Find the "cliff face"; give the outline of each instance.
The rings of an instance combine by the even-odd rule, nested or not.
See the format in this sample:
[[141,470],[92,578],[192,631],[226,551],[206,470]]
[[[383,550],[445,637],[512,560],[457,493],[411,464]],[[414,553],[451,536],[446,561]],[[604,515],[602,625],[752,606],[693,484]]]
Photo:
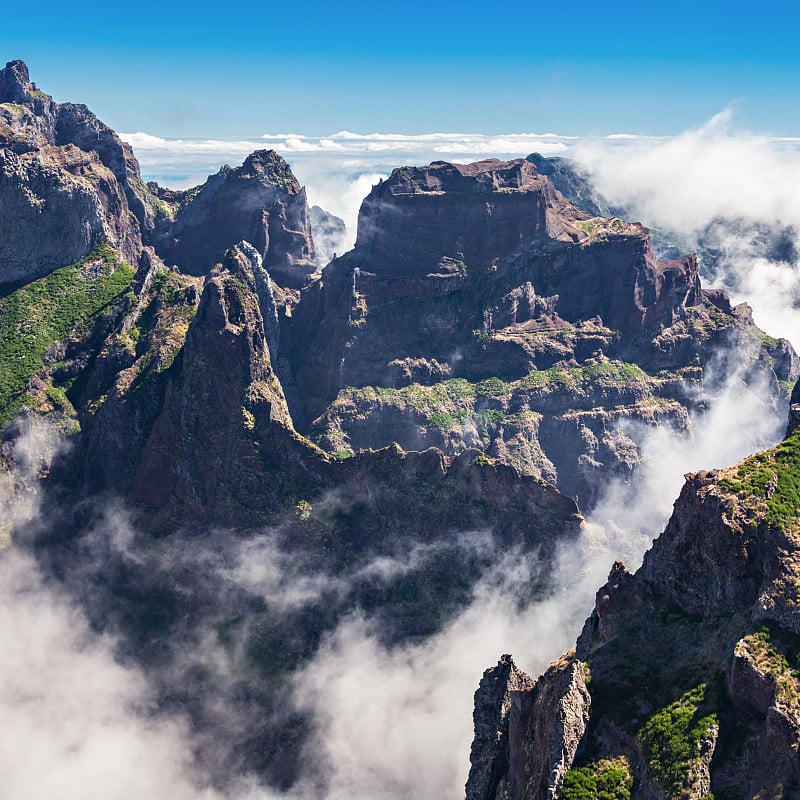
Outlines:
[[285,161],[273,151],[256,151],[237,169],[225,167],[202,186],[180,193],[144,184],[132,149],[83,105],[55,102],[31,82],[26,64],[14,60],[0,74],[0,282],[30,280],[77,261],[98,245],[108,242],[128,261],[135,264],[144,246],[152,246],[169,265],[178,264],[187,274],[204,275],[238,242],[246,239],[256,247],[269,270],[284,286],[300,287],[315,271],[314,250],[305,195]]
[[436,161],[427,167],[410,167],[394,170],[390,178],[374,187],[360,209],[356,247],[359,261],[365,271],[409,277],[441,272],[458,272],[459,265],[485,270],[507,256],[525,239],[568,238],[578,234],[558,212],[568,210],[558,200],[550,182],[540,176],[532,166],[523,160],[505,163],[490,159],[465,166]]
[[130,148],[84,106],[69,103],[59,104],[31,83],[26,65],[16,60],[0,71],[0,282],[30,280],[77,261],[102,242],[112,244],[128,261],[135,262],[153,229],[153,213],[148,192],[139,175],[139,167]]
[[523,246],[531,281],[540,296],[555,296],[553,311],[570,323],[600,315],[610,327],[626,330],[669,320],[677,309],[698,304],[700,300],[696,261],[657,262],[645,228],[591,217],[563,199],[550,182],[529,160],[505,162],[490,160],[467,165],[436,162],[427,167],[398,169],[388,179],[374,187],[363,203],[359,215],[359,230],[353,260],[363,272],[406,278],[422,277],[429,274],[460,275],[518,268],[520,263],[506,263]]
[[[77,261],[105,241],[136,266],[146,246],[155,272],[160,258],[173,268],[171,282],[187,287],[213,269],[242,240],[256,249],[272,284],[270,358],[294,427],[332,456],[398,444],[405,450],[439,447],[449,458],[472,448],[555,484],[590,508],[609,476],[629,477],[640,459],[636,446],[620,429],[625,421],[687,429],[692,404],[686,386],[701,383],[705,366],[721,347],[736,347],[752,378],[770,383],[776,407],[786,402],[785,383],[798,377],[800,363],[788,342],[769,340],[753,325],[746,308],[732,308],[725,295],[701,289],[694,256],[659,262],[643,226],[590,215],[564,199],[554,181],[589,210],[593,208],[588,185],[561,163],[538,158],[401,168],[372,190],[361,208],[357,246],[317,273],[305,193],[282,158],[270,150],[253,153],[237,168],[225,167],[201,186],[182,192],[142,183],[132,151],[83,106],[55,103],[31,83],[23,63],[13,61],[1,74],[0,176],[0,281],[26,281]],[[141,435],[121,416],[107,436]]]
[[[508,722],[508,741],[518,736],[521,768],[510,759],[497,784],[511,783],[519,769],[537,772],[556,741],[568,752],[560,791],[556,783],[532,785],[518,797],[532,798],[596,796],[588,790],[614,778],[614,797],[701,798],[709,796],[758,797],[793,796],[800,784],[798,749],[800,742],[800,603],[798,565],[800,546],[800,431],[790,431],[782,443],[731,468],[688,475],[668,527],[655,542],[635,576],[616,563],[573,652],[560,661],[515,700],[522,709],[550,690],[553,673],[565,668],[584,671],[588,677],[586,728],[562,732],[561,694],[545,700],[546,712],[533,724]],[[476,743],[483,741],[481,702],[482,685],[476,697]],[[470,772],[467,793],[483,787]],[[502,746],[495,747],[495,763],[505,764]],[[473,796],[508,797],[499,789]],[[572,716],[585,706],[573,699],[570,705]]]
[[168,196],[172,203],[169,215],[161,218],[156,237],[156,247],[167,264],[180,266],[183,271],[196,275],[204,274],[221,261],[227,250],[243,239],[256,248],[267,270],[281,285],[296,288],[303,286],[316,269],[305,189],[300,186],[286,162],[274,151],[261,150],[252,153],[239,168],[224,167],[201,186],[182,193],[161,194],[165,201]]
[[745,307],[732,308],[725,295],[701,289],[695,256],[661,262],[655,257],[647,228],[620,220],[591,217],[563,199],[532,161],[489,161],[470,165],[432,164],[427,167],[399,169],[373,189],[362,205],[356,249],[330,263],[320,281],[304,289],[285,329],[284,344],[301,399],[293,415],[298,428],[330,453],[347,453],[396,441],[407,450],[435,445],[451,455],[472,447],[549,480],[590,507],[602,483],[611,475],[628,476],[639,461],[636,447],[617,427],[624,420],[686,428],[688,424],[687,384],[699,383],[705,366],[720,348],[737,347],[756,375],[771,383],[778,403],[788,400],[777,382],[797,378],[799,366],[787,341],[771,344],[754,327]]
[[[199,300],[196,285],[177,282],[159,287],[133,325],[152,314],[153,339],[139,358],[128,350],[128,367],[114,373],[103,359],[94,369],[92,394],[103,394],[104,402],[85,423],[82,473],[92,477],[84,492],[121,491],[165,521],[189,520],[252,526],[294,508],[297,491],[319,493],[337,486],[358,495],[368,481],[392,480],[398,484],[386,495],[386,506],[374,498],[375,513],[391,517],[396,530],[417,526],[406,507],[396,506],[401,488],[412,497],[420,494],[414,483],[423,473],[430,485],[424,489],[428,512],[440,517],[441,526],[489,526],[510,531],[532,530],[529,522],[517,524],[499,501],[509,492],[518,496],[518,510],[529,507],[542,531],[554,531],[578,513],[574,503],[546,484],[468,453],[448,469],[440,453],[406,454],[394,447],[342,460],[328,456],[295,431],[273,355],[277,349],[276,296],[279,290],[272,284],[256,249],[242,242],[227,253],[221,266],[206,277]],[[444,500],[448,492],[465,493],[475,502],[471,509]],[[120,360],[118,332],[109,339],[105,353],[110,361]],[[169,338],[185,328],[180,350]],[[442,491],[443,507],[432,511],[430,505]],[[125,424],[124,419],[139,420],[138,433]],[[364,526],[369,526],[372,512],[365,514]],[[480,510],[487,503],[492,514]]]
[[[387,646],[422,641],[473,601],[474,587],[510,548],[537,555],[541,570],[522,601],[543,589],[559,542],[582,535],[577,504],[553,483],[588,503],[608,474],[630,474],[637,450],[616,423],[688,424],[687,384],[697,383],[718,345],[734,341],[780,402],[780,386],[798,370],[790,345],[763,338],[744,309],[700,287],[694,258],[658,262],[644,227],[589,215],[566,202],[530,160],[399,169],[365,200],[357,247],[315,274],[305,194],[280,156],[263,150],[185,193],[142,184],[131,150],[83,106],[55,103],[32,84],[21,61],[0,72],[0,282],[21,281],[0,292],[2,464],[13,462],[16,440],[44,417],[71,445],[44,467],[43,518],[14,529],[14,538],[81,601],[96,628],[114,633],[123,653],[147,671],[162,707],[187,715],[200,736],[201,755],[221,781],[252,771],[282,789],[297,779],[308,723],[289,703],[293,678],[343,620],[356,612],[374,620]],[[691,748],[685,780],[702,794],[714,780],[744,781],[734,768],[715,777],[712,756],[728,734],[728,706],[761,715],[744,736],[766,736],[790,763],[794,702],[780,652],[793,659],[788,631],[795,630],[792,532],[779,527],[792,491],[778,468],[794,456],[785,449],[730,475],[694,478],[665,539],[635,578],[617,568],[577,649],[535,683],[505,659],[483,684],[471,797],[523,797],[566,793],[582,779],[668,789],[673,767],[655,762],[663,716],[704,713],[687,728]],[[285,587],[310,581],[314,591],[288,607],[230,574],[243,552],[248,565],[286,570]],[[236,676],[221,682],[204,660],[207,636]],[[748,612],[784,631],[773,640],[748,627]],[[717,573],[697,539],[722,553],[731,575]],[[665,643],[674,657],[653,670],[654,649]],[[737,536],[713,515],[729,507]],[[648,664],[628,680],[618,664]],[[724,607],[724,619],[705,612],[709,601]],[[742,501],[754,484],[764,504]],[[697,658],[685,643],[711,642]],[[728,689],[711,680],[722,669]]]

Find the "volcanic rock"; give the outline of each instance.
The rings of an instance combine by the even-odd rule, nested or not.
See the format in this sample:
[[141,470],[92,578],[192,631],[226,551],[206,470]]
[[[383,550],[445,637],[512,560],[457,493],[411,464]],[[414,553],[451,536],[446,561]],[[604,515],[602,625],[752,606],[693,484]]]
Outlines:
[[129,146],[82,105],[59,104],[30,82],[25,63],[13,60],[0,73],[0,282],[30,280],[77,261],[99,244],[109,242],[128,260],[135,263],[153,228],[152,200],[139,175],[139,166]]
[[316,269],[305,189],[300,186],[287,164],[275,151],[259,150],[249,155],[242,166],[234,169],[226,166],[200,186],[189,190],[180,196],[174,218],[163,220],[157,235],[157,249],[167,264],[176,265],[189,274],[203,275],[220,262],[228,249],[243,240],[250,242],[257,250],[271,276],[281,285],[296,288],[303,286]]
[[[543,719],[581,722],[564,728],[540,721],[517,727],[512,712],[508,726],[511,755],[494,777],[496,789],[480,796],[489,798],[524,797],[534,800],[558,797],[560,784],[572,791],[605,780],[610,773],[629,783],[634,797],[702,798],[717,792],[749,797],[789,795],[797,791],[800,738],[800,681],[798,674],[800,619],[800,439],[795,429],[780,445],[726,469],[688,475],[669,523],[633,576],[617,561],[578,640],[577,651],[560,659],[528,690],[531,696],[566,668],[587,670],[589,695],[541,691]],[[542,764],[560,763],[562,784],[541,780],[520,782],[519,774],[546,776]],[[586,699],[573,704],[571,717],[562,708],[564,696]],[[486,738],[476,727],[476,748]],[[585,748],[574,747],[577,737]],[[521,754],[515,768],[514,753]]]

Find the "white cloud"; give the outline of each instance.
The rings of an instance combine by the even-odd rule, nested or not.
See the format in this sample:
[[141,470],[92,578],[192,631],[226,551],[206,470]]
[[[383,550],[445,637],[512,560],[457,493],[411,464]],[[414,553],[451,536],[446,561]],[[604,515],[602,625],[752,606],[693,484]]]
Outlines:
[[359,798],[402,800],[421,797],[460,797],[469,769],[473,696],[482,673],[510,648],[520,666],[536,676],[555,655],[571,646],[589,609],[588,601],[607,572],[607,549],[596,550],[588,537],[581,547],[567,546],[561,551],[555,571],[557,588],[549,599],[520,607],[519,599],[540,567],[535,557],[510,551],[476,587],[472,604],[439,633],[418,644],[394,648],[383,647],[373,626],[358,615],[344,622],[297,679],[294,692],[299,704],[315,713],[316,734],[307,747],[309,754],[322,759],[331,781],[324,795],[328,800]]
[[[765,375],[756,366],[752,353],[741,346],[720,351],[706,370],[703,383],[694,393],[691,404],[699,410],[691,413],[688,433],[663,426],[655,428],[633,424],[620,426],[638,446],[642,461],[631,482],[613,481],[591,514],[591,522],[612,531],[615,539],[629,539],[632,533],[646,536],[644,543],[661,532],[669,518],[674,500],[678,497],[686,473],[732,465],[747,456],[773,445],[781,439],[786,426],[785,409],[777,407]],[[627,566],[637,566],[644,551],[642,539],[638,548],[631,548]]]
[[[732,131],[733,113],[728,108],[701,127],[670,138],[648,139],[640,136],[624,145],[597,140],[578,142],[573,155],[587,165],[599,190],[614,204],[627,207],[646,224],[673,231],[682,236],[688,249],[698,247],[698,236],[717,219],[758,222],[774,226],[794,226],[794,241],[800,246],[800,148],[795,140]],[[760,256],[753,247],[754,230],[742,237],[739,223],[720,231],[725,258],[705,285],[720,283],[738,302],[747,301],[752,305],[756,322],[770,333],[787,337],[800,348],[800,264],[774,261]]]
[[0,770],[3,796],[33,800],[139,800],[144,797],[169,797],[175,800],[209,800],[217,795],[200,787],[191,776],[202,772],[193,762],[186,727],[179,719],[158,716],[145,679],[138,671],[118,664],[113,653],[113,642],[92,633],[80,611],[64,596],[45,586],[33,560],[13,550],[5,550],[0,557],[0,695]]

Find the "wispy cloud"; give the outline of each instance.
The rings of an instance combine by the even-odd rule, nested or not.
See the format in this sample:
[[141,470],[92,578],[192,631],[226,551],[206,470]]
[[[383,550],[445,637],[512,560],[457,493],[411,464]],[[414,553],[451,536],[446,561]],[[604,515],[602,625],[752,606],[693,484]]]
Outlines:
[[[687,250],[701,250],[711,245],[722,254],[714,263],[703,263],[705,284],[727,289],[736,302],[747,301],[753,308],[756,322],[772,334],[785,336],[800,348],[800,268],[796,254],[800,249],[800,142],[795,138],[774,138],[733,130],[734,112],[728,108],[700,127],[666,139],[587,140],[577,143],[571,153],[588,168],[597,187],[613,204],[626,207],[644,223],[676,233]],[[782,230],[795,244],[795,255],[776,257],[759,245],[765,229]],[[713,241],[709,241],[708,228],[713,225]]]

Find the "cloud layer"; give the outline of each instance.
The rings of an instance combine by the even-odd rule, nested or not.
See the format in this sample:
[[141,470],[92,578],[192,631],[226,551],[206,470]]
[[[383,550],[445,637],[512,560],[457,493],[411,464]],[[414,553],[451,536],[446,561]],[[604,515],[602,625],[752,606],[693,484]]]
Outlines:
[[[626,207],[645,224],[669,231],[685,250],[699,250],[706,285],[714,285],[729,292],[736,302],[748,302],[753,308],[756,323],[773,335],[787,337],[800,349],[800,267],[796,254],[800,249],[800,140],[734,132],[732,111],[728,110],[712,118],[706,125],[668,139],[640,137],[623,140],[580,141],[572,149],[572,155],[587,167],[596,186],[615,205]],[[794,242],[794,252],[786,259],[759,246],[765,229],[774,233],[782,231]],[[716,252],[716,258],[703,260],[705,248],[710,245]]]

